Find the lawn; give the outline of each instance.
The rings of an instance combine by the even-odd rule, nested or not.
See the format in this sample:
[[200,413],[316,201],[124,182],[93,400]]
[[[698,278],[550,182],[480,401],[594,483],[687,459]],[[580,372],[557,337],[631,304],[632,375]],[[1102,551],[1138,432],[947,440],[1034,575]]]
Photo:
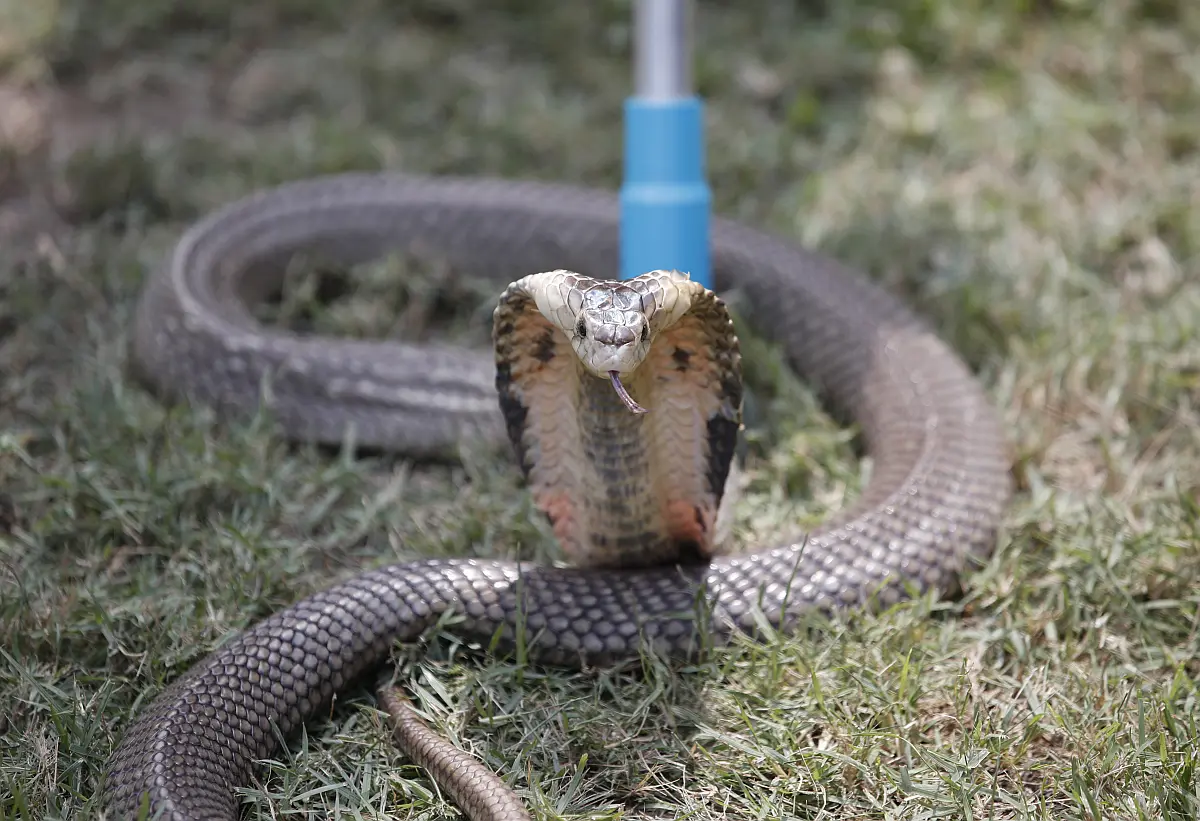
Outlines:
[[[1183,0],[749,2],[700,6],[696,79],[709,107],[710,180],[719,211],[783,234],[860,267],[923,313],[979,374],[1010,432],[1018,492],[991,563],[968,576],[960,600],[911,602],[880,614],[847,614],[795,638],[739,643],[683,670],[648,662],[587,674],[521,665],[455,642],[450,628],[401,653],[401,679],[431,723],[503,775],[541,819],[1191,819],[1200,815],[1200,343],[1200,5]],[[226,421],[201,408],[163,407],[126,372],[130,315],[141,283],[189,222],[218,204],[281,181],[349,169],[530,177],[615,188],[620,182],[621,101],[630,88],[628,2],[288,0],[188,4],[159,0],[0,4],[0,694],[0,819],[98,818],[94,793],[108,755],[140,707],[224,639],[292,601],[362,569],[418,556],[467,555],[552,559],[558,554],[506,455],[476,451],[441,466],[285,443],[265,419]],[[838,509],[859,490],[865,465],[853,439],[747,326],[745,351],[756,400],[736,535],[746,546],[785,535]],[[461,817],[426,776],[393,750],[369,689],[356,689],[274,759],[244,796],[249,819]],[[478,335],[478,323],[441,316],[449,302],[478,303],[478,289],[431,265],[393,261],[334,291],[299,278],[272,319],[327,333]]]

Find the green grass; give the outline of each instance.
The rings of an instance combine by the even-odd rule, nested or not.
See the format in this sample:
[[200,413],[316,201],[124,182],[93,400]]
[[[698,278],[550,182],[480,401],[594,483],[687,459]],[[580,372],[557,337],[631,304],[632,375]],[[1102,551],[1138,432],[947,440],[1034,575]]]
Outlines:
[[[1200,814],[1197,684],[1200,668],[1200,311],[1200,6],[1183,1],[752,3],[702,6],[697,79],[709,103],[711,178],[719,210],[814,245],[868,271],[923,312],[979,372],[1011,432],[1019,492],[993,562],[970,576],[961,602],[916,602],[879,615],[852,615],[793,639],[736,645],[696,668],[669,671],[652,662],[586,676],[517,666],[436,636],[410,653],[400,675],[433,723],[505,776],[541,816],[580,819],[1191,819]],[[24,100],[23,139],[0,146],[0,819],[96,818],[93,794],[106,757],[141,706],[224,638],[303,595],[368,566],[429,554],[553,558],[554,547],[506,459],[470,452],[459,465],[415,467],[395,458],[357,458],[279,442],[267,420],[233,425],[198,409],[162,407],[127,377],[125,343],[138,286],[191,218],[242,194],[283,180],[354,168],[524,176],[614,187],[620,182],[620,106],[628,87],[628,6],[620,1],[580,4],[508,0],[483,13],[458,0],[179,4],[61,0],[54,22],[23,15],[25,40],[4,39],[0,91]],[[252,819],[457,817],[429,780],[394,751],[367,690],[354,691],[280,755],[247,793]],[[763,399],[737,531],[747,543],[779,536],[837,510],[861,483],[853,443],[779,367],[767,343],[750,339],[746,351]],[[324,312],[284,309],[287,320],[352,333],[391,333],[379,304],[420,312],[437,307],[426,288],[388,290],[377,277]]]

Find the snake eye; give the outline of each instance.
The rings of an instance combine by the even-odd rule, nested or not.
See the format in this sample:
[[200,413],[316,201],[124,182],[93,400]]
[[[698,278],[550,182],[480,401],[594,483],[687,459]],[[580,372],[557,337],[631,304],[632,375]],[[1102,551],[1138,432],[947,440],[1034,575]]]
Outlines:
[[578,336],[583,339],[587,339],[587,329],[585,321],[581,316],[576,325],[575,331]]
[[641,331],[641,341],[644,345],[648,340],[649,336],[649,332],[648,325],[643,325]]

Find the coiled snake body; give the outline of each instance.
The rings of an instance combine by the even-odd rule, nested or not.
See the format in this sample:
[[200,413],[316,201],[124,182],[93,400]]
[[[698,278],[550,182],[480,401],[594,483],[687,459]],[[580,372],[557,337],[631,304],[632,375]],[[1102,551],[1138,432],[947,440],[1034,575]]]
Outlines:
[[[108,762],[103,797],[111,818],[132,818],[143,803],[177,821],[235,818],[235,788],[251,779],[253,762],[271,754],[278,732],[289,733],[347,684],[385,659],[395,642],[415,639],[451,607],[464,617],[457,629],[464,637],[511,647],[519,630],[532,657],[551,664],[601,664],[633,656],[646,644],[670,656],[695,654],[701,629],[717,641],[735,631],[755,632],[758,617],[785,631],[806,609],[895,602],[910,591],[948,590],[969,557],[989,553],[1011,492],[1006,442],[984,393],[959,358],[901,304],[851,270],[745,226],[714,218],[711,241],[717,292],[741,291],[755,324],[781,345],[789,362],[859,425],[874,468],[859,500],[820,528],[781,545],[679,566],[596,567],[625,561],[632,536],[579,556],[593,567],[568,569],[483,560],[432,560],[398,564],[362,574],[278,612],[217,650],[167,689],[136,719]],[[546,388],[504,372],[503,340],[510,341],[509,364],[534,362],[536,344],[519,340],[520,328],[498,335],[496,356],[445,347],[299,337],[262,328],[246,305],[276,289],[291,255],[312,250],[349,265],[416,244],[441,252],[460,270],[514,281],[532,272],[563,268],[607,279],[618,267],[618,201],[606,193],[543,183],[352,174],[288,184],[226,206],[188,230],[168,264],[147,286],[135,320],[134,359],[140,371],[165,393],[243,412],[258,407],[267,376],[272,413],[290,437],[338,443],[352,423],[358,442],[424,455],[445,452],[464,437],[528,432],[537,424],[529,392]],[[464,761],[414,731],[431,752],[421,760],[475,818],[517,818],[521,813],[464,773]],[[728,427],[709,427],[713,417],[736,426],[741,397],[712,381],[736,354],[726,349],[726,362],[707,376],[712,405],[690,421],[686,438],[728,466]],[[579,502],[590,491],[586,476],[560,500],[572,513],[555,520],[556,534],[585,545],[616,500]],[[528,471],[548,462],[545,437],[516,444],[536,497],[556,482]],[[687,491],[697,523],[719,503],[718,476]],[[670,522],[681,500],[661,496],[650,521]],[[584,447],[572,445],[602,465],[604,448]],[[633,415],[615,400],[604,418]],[[700,341],[706,363],[713,361],[714,338]],[[684,484],[712,465],[690,464]],[[646,474],[638,492],[653,493],[657,482]],[[681,536],[680,526],[667,524],[657,537]],[[667,556],[661,537],[649,559]],[[586,414],[580,401],[565,424]],[[552,511],[557,500],[543,497],[538,504]]]

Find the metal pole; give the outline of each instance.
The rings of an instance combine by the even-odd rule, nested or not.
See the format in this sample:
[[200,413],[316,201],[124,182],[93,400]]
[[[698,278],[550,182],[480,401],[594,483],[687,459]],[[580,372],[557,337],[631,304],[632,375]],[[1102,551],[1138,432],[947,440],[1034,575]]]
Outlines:
[[642,99],[667,100],[692,96],[692,9],[686,0],[639,0],[635,8],[634,49],[634,68],[635,94]]
[[634,66],[635,94],[625,102],[624,182],[621,192],[621,279],[629,279],[654,269],[675,269],[689,273],[692,279],[711,288],[709,233],[711,194],[705,178],[703,104],[692,90],[692,3],[688,0],[635,0]]

